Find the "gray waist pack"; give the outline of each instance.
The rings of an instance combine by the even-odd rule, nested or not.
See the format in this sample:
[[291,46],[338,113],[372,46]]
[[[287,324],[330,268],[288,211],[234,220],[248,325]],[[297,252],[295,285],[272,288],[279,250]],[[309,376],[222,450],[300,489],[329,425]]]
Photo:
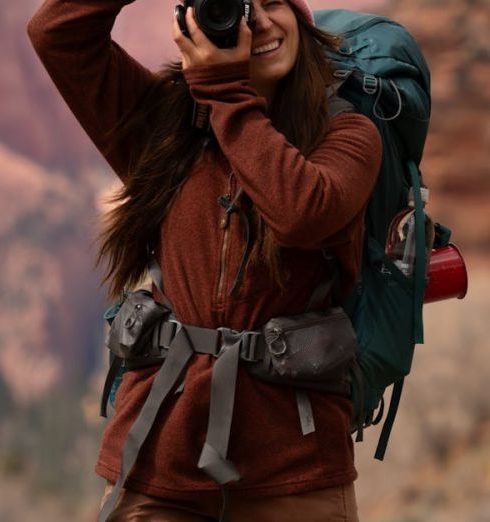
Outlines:
[[143,355],[143,351],[151,345],[151,338],[154,328],[159,320],[170,314],[170,310],[154,300],[151,292],[143,289],[130,293],[121,306],[111,325],[106,341],[106,345],[115,355],[124,359],[132,359],[137,357]]
[[355,362],[357,345],[356,336],[351,323],[343,308],[333,306],[324,313],[310,312],[295,316],[276,317],[269,320],[262,329],[266,347],[263,359],[258,362],[252,362],[247,365],[250,373],[260,379],[279,384],[288,384],[299,387],[342,392],[348,389],[349,370]]

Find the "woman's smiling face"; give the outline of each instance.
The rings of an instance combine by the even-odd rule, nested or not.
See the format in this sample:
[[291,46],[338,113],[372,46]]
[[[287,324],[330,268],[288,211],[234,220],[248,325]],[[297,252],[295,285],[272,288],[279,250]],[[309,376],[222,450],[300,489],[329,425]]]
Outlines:
[[255,26],[253,31],[252,48],[250,64],[251,85],[257,90],[259,94],[270,99],[273,94],[276,84],[291,71],[295,64],[298,55],[299,41],[299,32],[297,19],[287,0],[254,0],[255,19]]

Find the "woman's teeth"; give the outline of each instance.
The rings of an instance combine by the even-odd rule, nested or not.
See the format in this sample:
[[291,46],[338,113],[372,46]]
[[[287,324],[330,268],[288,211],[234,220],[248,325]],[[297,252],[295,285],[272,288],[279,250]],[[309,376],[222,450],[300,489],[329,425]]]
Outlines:
[[259,47],[254,48],[252,51],[252,55],[256,55],[266,53],[264,52],[269,52],[276,49],[280,46],[280,42],[281,41],[277,40],[276,41],[269,43]]

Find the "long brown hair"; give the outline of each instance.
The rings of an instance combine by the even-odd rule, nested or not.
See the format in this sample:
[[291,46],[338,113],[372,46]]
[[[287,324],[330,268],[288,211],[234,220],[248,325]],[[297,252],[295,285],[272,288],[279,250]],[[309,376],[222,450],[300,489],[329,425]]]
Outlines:
[[[161,225],[172,199],[184,182],[203,149],[204,137],[201,131],[192,128],[189,123],[192,117],[193,101],[183,76],[181,63],[171,63],[158,73],[158,79],[127,118],[119,123],[112,132],[117,134],[119,140],[138,135],[138,139],[134,144],[129,172],[124,185],[110,200],[117,205],[104,217],[103,228],[97,239],[100,243],[96,266],[106,259],[107,269],[102,283],[109,282],[109,296],[116,299],[125,288],[138,284],[147,269],[148,249],[155,248]],[[299,31],[299,51],[295,66],[277,85],[274,97],[268,108],[268,115],[276,129],[284,134],[290,143],[307,156],[321,143],[328,129],[327,87],[333,83],[332,70],[325,56],[325,48],[338,48],[340,38],[324,32],[311,25],[295,7],[291,5],[298,21]],[[254,209],[255,241],[249,262],[265,261],[275,282],[283,288],[283,279],[280,267],[280,249],[260,215]]]

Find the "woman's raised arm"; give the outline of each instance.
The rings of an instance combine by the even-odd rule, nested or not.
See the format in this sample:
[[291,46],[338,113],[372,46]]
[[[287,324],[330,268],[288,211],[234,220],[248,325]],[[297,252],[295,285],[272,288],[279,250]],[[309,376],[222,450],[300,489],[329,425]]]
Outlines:
[[38,55],[57,88],[84,129],[119,177],[124,180],[128,172],[131,148],[129,143],[117,140],[117,136],[108,136],[109,131],[131,110],[155,79],[155,75],[131,57],[116,43],[111,38],[111,31],[117,16],[122,8],[135,0],[47,0],[28,23],[28,34]]
[[[315,249],[323,248],[327,240],[338,234],[363,212],[376,181],[382,157],[382,142],[377,128],[366,116],[353,113],[340,114],[331,120],[329,133],[315,151],[307,158],[273,127],[271,120],[266,115],[266,101],[250,87],[248,61],[233,64],[201,66],[188,69],[185,73],[192,95],[198,102],[211,107],[210,122],[217,140],[239,183],[271,229],[278,244],[282,246]],[[315,118],[314,114],[305,114],[305,118]]]

